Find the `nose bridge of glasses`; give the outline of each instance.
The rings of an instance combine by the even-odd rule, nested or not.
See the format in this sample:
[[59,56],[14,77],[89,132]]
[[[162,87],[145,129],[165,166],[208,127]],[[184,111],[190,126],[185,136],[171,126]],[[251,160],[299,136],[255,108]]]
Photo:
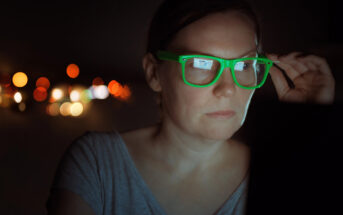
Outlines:
[[226,68],[230,69],[231,65],[233,62],[232,60],[223,59],[222,62],[222,64],[223,68],[221,69],[225,70]]
[[[233,78],[231,74],[231,70],[233,61],[231,60],[226,59],[222,59],[222,67],[224,67],[220,69],[222,70],[221,76],[226,76],[224,77],[228,76],[228,78],[232,81]],[[224,73],[228,73],[229,74],[224,74]],[[227,78],[221,77],[225,79]]]

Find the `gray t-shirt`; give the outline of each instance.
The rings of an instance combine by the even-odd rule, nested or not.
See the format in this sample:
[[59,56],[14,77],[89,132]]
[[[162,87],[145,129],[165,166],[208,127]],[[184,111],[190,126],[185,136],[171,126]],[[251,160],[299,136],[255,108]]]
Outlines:
[[[51,189],[67,189],[77,194],[85,200],[95,212],[98,215],[168,215],[160,205],[138,171],[120,134],[115,129],[110,132],[88,131],[73,141],[69,146],[60,161],[52,184]],[[216,215],[240,215],[245,214],[245,208],[247,197],[247,183],[248,175],[235,191],[217,211]]]

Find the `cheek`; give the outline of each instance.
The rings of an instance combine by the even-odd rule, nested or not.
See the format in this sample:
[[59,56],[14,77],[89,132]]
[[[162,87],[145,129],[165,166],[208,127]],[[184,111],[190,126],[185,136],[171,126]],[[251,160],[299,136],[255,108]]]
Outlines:
[[250,99],[253,93],[251,90],[247,90],[239,88],[237,88],[236,92],[232,96],[225,98],[216,98],[213,94],[213,89],[201,88],[195,88],[184,84],[182,80],[180,80],[172,83],[168,92],[173,92],[168,94],[168,107],[172,108],[172,109],[170,114],[182,121],[186,120],[188,123],[197,121],[207,112],[215,110],[217,104],[223,105],[226,104],[237,112],[235,123],[240,124],[244,121],[250,101]]
[[255,90],[251,91],[248,92],[250,93],[245,93],[244,98],[244,100],[242,102],[241,121],[240,125],[242,126],[244,123],[245,122],[249,107],[250,107],[250,104],[254,94]]
[[182,92],[183,98],[182,100],[184,104],[187,109],[188,114],[200,114],[207,111],[209,107],[208,106],[206,110],[206,101],[209,99],[205,99],[210,95],[208,92],[201,88],[188,87],[184,87]]
[[200,114],[207,111],[209,107],[208,106],[206,110],[206,96],[204,95],[208,95],[204,92],[200,91],[195,91],[197,92],[189,92],[184,94],[185,96],[184,101],[187,107],[188,107],[188,112],[189,110],[190,114]]
[[243,91],[238,98],[240,100],[238,100],[240,104],[241,109],[242,113],[244,109],[245,110],[247,105],[249,104],[249,101],[252,95],[252,92],[250,91]]
[[[211,91],[207,89],[203,88],[193,88],[185,86],[179,86],[178,89],[179,100],[180,104],[184,110],[185,114],[189,115],[198,114],[205,114],[206,112],[213,111],[216,107],[216,102],[219,105],[218,99],[215,99]],[[222,103],[230,105],[229,107],[235,110],[240,118],[243,118],[246,113],[248,108],[250,104],[250,101],[254,92],[250,90],[248,91],[244,89],[238,89],[234,95],[230,97],[226,97],[227,101]]]

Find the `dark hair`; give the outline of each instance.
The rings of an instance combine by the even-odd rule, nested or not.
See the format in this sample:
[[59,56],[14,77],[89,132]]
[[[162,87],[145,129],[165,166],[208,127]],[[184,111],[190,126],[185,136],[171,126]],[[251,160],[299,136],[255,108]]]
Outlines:
[[[158,8],[151,21],[148,33],[148,38],[147,42],[146,53],[151,52],[158,62],[159,60],[156,55],[157,50],[167,50],[168,45],[179,31],[190,24],[212,13],[231,11],[238,11],[248,16],[253,22],[257,36],[258,44],[257,48],[259,53],[262,52],[260,27],[258,18],[255,12],[251,7],[249,3],[244,0],[165,0]],[[160,110],[162,111],[161,96],[159,93],[157,100],[160,106]]]

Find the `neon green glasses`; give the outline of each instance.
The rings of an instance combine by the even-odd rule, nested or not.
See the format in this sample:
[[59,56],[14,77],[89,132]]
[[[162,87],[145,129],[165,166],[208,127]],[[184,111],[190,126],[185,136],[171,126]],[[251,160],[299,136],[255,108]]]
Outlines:
[[266,81],[269,71],[273,64],[273,61],[264,56],[259,54],[258,57],[252,57],[233,59],[230,60],[206,55],[180,55],[167,51],[158,50],[156,54],[159,59],[179,62],[182,66],[182,77],[185,84],[195,87],[207,87],[213,85],[220,77],[225,67],[229,67],[234,81],[239,87],[246,89],[251,89],[260,88]]

